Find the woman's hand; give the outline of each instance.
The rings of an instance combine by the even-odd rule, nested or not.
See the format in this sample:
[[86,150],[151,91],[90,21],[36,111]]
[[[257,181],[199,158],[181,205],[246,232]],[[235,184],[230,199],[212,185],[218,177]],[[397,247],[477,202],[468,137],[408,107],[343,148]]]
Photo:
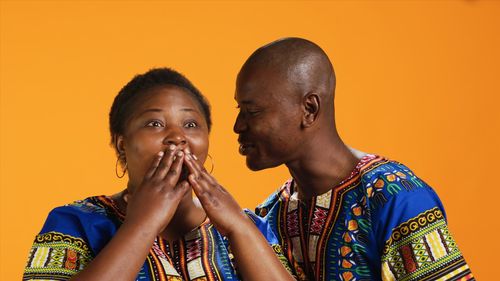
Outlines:
[[127,212],[125,220],[111,240],[85,268],[70,279],[75,281],[98,280],[136,280],[137,275],[157,235],[167,226],[176,210],[181,199],[189,190],[189,184],[185,181],[178,183],[179,178],[184,160],[184,153],[172,145],[166,152],[161,152],[156,155],[140,186],[131,194],[127,194]]
[[[238,270],[241,275],[243,280],[251,281],[258,280],[295,280],[280,262],[264,237],[250,219],[243,212],[238,204],[230,194],[194,159],[192,154],[187,151],[184,161],[189,170],[190,174],[188,180],[211,221],[220,233],[228,238],[238,266]],[[259,257],[256,261],[255,257]]]
[[171,145],[166,152],[161,151],[156,155],[150,168],[146,173],[140,186],[131,194],[127,194],[127,213],[124,223],[140,226],[143,231],[155,231],[155,236],[163,230],[167,226],[174,214],[181,199],[189,190],[189,185],[186,180],[178,183],[185,155],[184,152],[178,149],[175,145]]
[[245,231],[245,226],[249,226],[252,222],[243,212],[241,208],[235,200],[200,164],[194,159],[193,154],[186,152],[184,159],[185,164],[190,173],[188,180],[206,212],[212,224],[214,224],[219,232],[223,235],[229,238],[238,231]]

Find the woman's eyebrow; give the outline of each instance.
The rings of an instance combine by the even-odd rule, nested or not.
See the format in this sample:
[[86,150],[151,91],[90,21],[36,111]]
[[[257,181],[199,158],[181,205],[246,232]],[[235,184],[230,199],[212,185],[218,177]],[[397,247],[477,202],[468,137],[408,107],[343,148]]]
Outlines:
[[181,111],[196,112],[197,112],[199,111],[193,108],[181,108]]
[[152,112],[163,112],[163,110],[159,108],[149,108],[151,109],[147,109],[139,113],[137,116],[141,116],[147,113]]
[[[137,114],[137,117],[139,117],[147,113],[152,112],[163,112],[164,110],[160,108],[151,108],[140,112],[140,113]],[[199,110],[197,110],[194,108],[181,108],[180,111],[189,112],[194,112],[199,113]]]

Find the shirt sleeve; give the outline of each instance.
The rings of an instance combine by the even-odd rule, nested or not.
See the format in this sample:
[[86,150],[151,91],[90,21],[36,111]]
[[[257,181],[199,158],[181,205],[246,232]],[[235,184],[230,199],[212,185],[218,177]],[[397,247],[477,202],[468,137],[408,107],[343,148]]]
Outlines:
[[40,233],[36,236],[30,251],[27,263],[24,271],[23,280],[68,280],[74,275],[81,270],[93,259],[94,255],[90,247],[79,215],[70,207],[65,206],[54,209],[49,215]]
[[444,209],[437,195],[429,186],[419,179],[409,170],[403,170],[395,173],[387,173],[373,181],[371,193],[372,199],[377,197],[372,219],[375,237],[381,252],[380,267],[382,280],[475,280],[448,228]]

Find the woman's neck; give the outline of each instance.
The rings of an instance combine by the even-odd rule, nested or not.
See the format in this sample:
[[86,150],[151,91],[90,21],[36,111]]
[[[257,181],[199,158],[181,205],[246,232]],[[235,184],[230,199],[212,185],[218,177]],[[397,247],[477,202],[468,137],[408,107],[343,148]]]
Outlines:
[[191,192],[188,192],[181,201],[178,206],[176,211],[169,224],[160,235],[163,238],[169,241],[174,241],[179,239],[197,227],[205,221],[207,216],[204,210],[196,197],[192,197]]

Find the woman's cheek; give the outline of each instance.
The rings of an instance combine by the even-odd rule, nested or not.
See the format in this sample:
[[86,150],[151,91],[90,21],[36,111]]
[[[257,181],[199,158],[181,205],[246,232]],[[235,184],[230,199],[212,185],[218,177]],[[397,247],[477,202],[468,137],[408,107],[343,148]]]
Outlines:
[[162,149],[161,146],[153,145],[133,144],[129,146],[127,158],[127,164],[129,172],[129,178],[132,184],[136,185],[141,183],[146,173],[150,168],[156,154]]
[[200,161],[202,161],[207,157],[208,151],[208,146],[209,146],[207,137],[203,137],[205,138],[193,138],[189,140],[189,147],[192,153],[198,157]]

